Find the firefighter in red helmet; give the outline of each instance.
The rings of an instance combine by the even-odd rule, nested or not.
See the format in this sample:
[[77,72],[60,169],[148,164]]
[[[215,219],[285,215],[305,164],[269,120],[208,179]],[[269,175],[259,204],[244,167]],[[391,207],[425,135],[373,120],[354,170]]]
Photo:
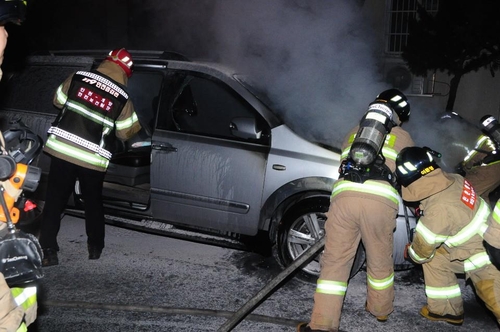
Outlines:
[[427,319],[434,321],[443,321],[455,325],[461,325],[464,320],[463,302],[456,274],[465,274],[466,278],[471,280],[477,294],[500,323],[500,272],[492,263],[483,245],[483,238],[490,210],[488,204],[476,194],[470,183],[460,175],[444,172],[435,161],[428,148],[412,147],[401,151],[396,160],[396,173],[401,189],[403,199],[408,202],[418,202],[421,213],[411,245],[407,249],[408,256],[423,267],[427,304],[422,307],[420,314]]
[[314,297],[314,305],[310,322],[297,325],[297,332],[339,331],[341,312],[351,269],[359,243],[362,240],[367,253],[367,298],[364,309],[370,312],[380,322],[386,321],[393,310],[394,290],[393,234],[395,227],[400,198],[396,188],[394,173],[396,156],[402,148],[415,145],[409,134],[400,125],[409,118],[410,106],[405,95],[395,88],[383,92],[371,103],[358,126],[354,127],[344,140],[342,147],[342,162],[338,181],[334,184],[325,229],[325,249],[321,259],[321,271]]
[[61,109],[55,121],[48,131],[49,136],[43,150],[51,156],[47,193],[40,233],[40,243],[44,253],[43,266],[58,265],[58,249],[57,236],[60,226],[60,218],[77,178],[79,179],[85,204],[85,221],[89,259],[99,259],[104,246],[105,226],[102,198],[103,181],[112,154],[107,148],[106,144],[108,135],[115,135],[118,139],[127,140],[138,132],[141,128],[127,89],[127,83],[133,72],[133,62],[130,54],[124,47],[111,51],[95,71],[79,71],[70,75],[56,90],[53,100],[54,105]]

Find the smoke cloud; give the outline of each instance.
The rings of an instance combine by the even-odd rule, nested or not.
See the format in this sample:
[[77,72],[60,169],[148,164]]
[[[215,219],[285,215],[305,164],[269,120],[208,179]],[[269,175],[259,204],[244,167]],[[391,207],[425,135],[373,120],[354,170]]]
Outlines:
[[205,58],[230,65],[246,76],[261,90],[266,91],[272,102],[272,106],[292,129],[309,139],[338,147],[350,128],[357,124],[371,102],[379,92],[388,87],[381,83],[375,58],[376,47],[355,1],[293,0],[221,0],[215,1],[159,2],[149,9],[156,19],[148,25],[160,26],[168,30],[169,43],[182,53]]
[[[170,1],[142,2],[132,9],[131,24],[135,28],[130,32],[134,47],[148,49],[173,50],[194,58],[202,58],[230,65],[243,74],[261,90],[266,91],[272,103],[271,107],[292,129],[305,138],[338,148],[347,132],[359,122],[368,105],[380,91],[393,87],[382,81],[380,57],[384,47],[375,43],[375,36],[362,13],[357,0],[172,0]],[[444,154],[443,165],[450,168],[464,156],[478,133],[477,128],[458,120],[440,121],[441,111],[437,98],[409,97],[412,110],[410,121],[402,126],[411,134],[417,145],[430,147]]]

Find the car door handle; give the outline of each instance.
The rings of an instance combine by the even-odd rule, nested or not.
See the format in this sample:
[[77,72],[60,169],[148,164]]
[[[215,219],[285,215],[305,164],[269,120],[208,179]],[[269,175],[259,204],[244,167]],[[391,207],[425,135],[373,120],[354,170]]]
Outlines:
[[154,144],[153,142],[152,147],[152,149],[157,150],[159,150],[169,152],[177,152],[177,148],[172,146],[173,145],[162,143],[164,144]]

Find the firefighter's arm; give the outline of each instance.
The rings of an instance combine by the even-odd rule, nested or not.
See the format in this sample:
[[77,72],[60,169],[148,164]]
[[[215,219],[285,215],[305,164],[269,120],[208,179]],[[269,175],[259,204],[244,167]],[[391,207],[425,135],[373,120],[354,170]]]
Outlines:
[[68,98],[68,93],[71,83],[73,75],[70,75],[57,89],[55,93],[53,98],[53,102],[54,106],[60,109],[63,107],[66,102]]
[[129,99],[126,103],[121,113],[115,122],[116,130],[116,137],[122,140],[126,140],[130,138],[138,132],[140,131],[141,127],[138,117],[134,109],[133,103]]
[[24,312],[23,308],[17,305],[12,294],[10,289],[5,281],[3,274],[0,273],[0,331],[9,331],[16,332],[20,326],[23,322]]
[[433,258],[436,251],[436,244],[431,244],[426,241],[422,235],[417,232],[416,231],[413,241],[409,247],[408,250],[409,257],[417,264],[421,264],[425,263],[429,261]]
[[414,237],[411,245],[408,249],[409,256],[415,263],[422,264],[431,260],[434,256],[436,251],[448,237],[444,234],[449,234],[447,223],[442,221],[446,221],[447,210],[445,206],[441,205],[434,205],[433,207],[425,210],[425,214],[420,218],[415,229]]

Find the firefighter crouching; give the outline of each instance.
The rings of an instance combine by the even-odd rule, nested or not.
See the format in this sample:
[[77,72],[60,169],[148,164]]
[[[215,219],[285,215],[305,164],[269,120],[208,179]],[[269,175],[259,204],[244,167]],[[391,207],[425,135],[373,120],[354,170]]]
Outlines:
[[492,115],[486,115],[480,119],[480,126],[484,134],[480,135],[477,140],[474,148],[464,159],[461,166],[466,178],[472,185],[476,191],[477,195],[482,197],[490,205],[489,194],[500,185],[500,126],[497,120]]
[[466,278],[472,281],[477,294],[500,323],[500,271],[492,265],[483,245],[482,237],[490,211],[488,204],[476,194],[471,184],[460,175],[447,173],[441,169],[427,149],[418,147],[412,147],[402,150],[396,161],[396,173],[398,181],[401,185],[402,198],[409,202],[419,202],[421,215],[416,227],[412,244],[407,249],[410,258],[423,267],[427,305],[423,306],[419,314],[432,321],[444,321],[456,325],[462,325],[464,318],[464,311],[461,291],[455,275],[465,273]]
[[410,109],[406,96],[396,89],[383,91],[369,106],[368,110],[358,126],[349,133],[342,145],[342,164],[339,177],[333,188],[325,229],[325,247],[321,262],[321,271],[314,297],[314,305],[310,323],[300,323],[297,327],[298,332],[339,331],[341,311],[346,292],[349,274],[361,239],[367,252],[367,301],[362,305],[381,322],[386,321],[393,310],[394,291],[393,232],[395,228],[399,199],[398,191],[394,187],[395,158],[402,148],[415,145],[408,133],[400,127],[401,123],[409,119]]

